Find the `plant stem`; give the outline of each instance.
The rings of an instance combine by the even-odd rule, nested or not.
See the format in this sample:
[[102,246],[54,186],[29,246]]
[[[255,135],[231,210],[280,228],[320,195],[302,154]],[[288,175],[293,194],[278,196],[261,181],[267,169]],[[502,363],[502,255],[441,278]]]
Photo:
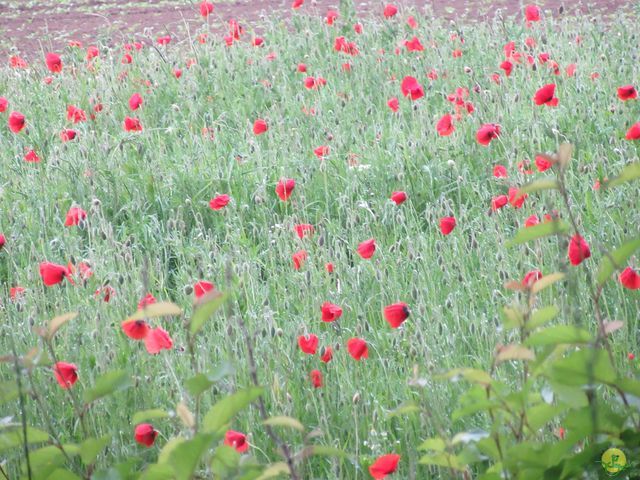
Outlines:
[[18,389],[20,409],[21,409],[21,418],[23,437],[23,446],[29,480],[32,480],[32,473],[28,443],[27,432],[27,419],[26,406],[24,394],[22,387],[20,367],[18,362],[18,358],[15,346],[15,343],[12,337],[12,351],[16,376],[16,381]]

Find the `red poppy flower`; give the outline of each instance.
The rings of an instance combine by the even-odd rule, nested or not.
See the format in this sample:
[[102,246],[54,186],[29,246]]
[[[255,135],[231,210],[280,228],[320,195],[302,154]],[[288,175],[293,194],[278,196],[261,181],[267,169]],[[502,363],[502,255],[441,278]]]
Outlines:
[[569,244],[568,251],[568,257],[572,265],[576,266],[586,259],[588,259],[591,255],[590,249],[588,243],[579,234],[575,234],[571,239]]
[[505,195],[500,195],[498,196],[493,198],[491,202],[491,207],[493,211],[495,211],[502,208],[507,204],[509,200],[507,196]]
[[632,85],[628,85],[617,88],[617,94],[620,100],[625,101],[638,98],[638,94],[636,88]]
[[364,259],[370,259],[373,255],[376,249],[375,239],[372,238],[360,243],[357,248],[358,254]]
[[163,36],[157,37],[157,43],[160,45],[168,45],[171,41],[171,37],[170,35],[167,35]]
[[640,275],[635,270],[630,267],[626,267],[619,275],[619,281],[624,287],[628,289],[635,290],[640,289]]
[[375,480],[379,480],[383,479],[388,475],[393,473],[397,470],[397,466],[400,459],[400,455],[394,454],[386,454],[388,455],[383,455],[377,458],[375,462],[369,467],[369,471],[371,475]]
[[320,146],[314,149],[314,153],[318,158],[322,158],[330,154],[330,147],[328,146]]
[[416,100],[424,96],[424,92],[423,88],[414,77],[410,76],[406,76],[403,80],[401,84],[401,89],[402,93],[405,97],[410,96],[412,100]]
[[496,178],[507,178],[508,174],[507,173],[507,168],[502,165],[495,165],[493,171],[493,176]]
[[253,133],[256,135],[260,135],[264,133],[268,130],[268,126],[265,120],[261,119],[257,119],[254,123],[253,128]]
[[301,73],[305,73],[307,70],[307,66],[303,63],[299,63],[297,66],[297,71]]
[[534,270],[529,272],[523,277],[523,278],[522,282],[521,282],[524,287],[526,287],[530,288],[536,281],[540,280],[543,276],[542,272],[538,270]]
[[639,140],[640,138],[640,122],[638,122],[631,126],[631,127],[627,132],[625,138],[625,139],[630,140]]
[[116,294],[116,290],[110,285],[106,285],[103,287],[101,287],[96,290],[93,295],[97,298],[97,297],[102,296],[102,300],[106,303],[110,303],[112,297]]
[[310,373],[310,377],[312,384],[315,388],[321,388],[323,384],[322,373],[318,370],[312,370]]
[[437,123],[436,127],[437,131],[440,136],[448,136],[452,134],[455,129],[452,120],[452,116],[449,114],[445,114]]
[[213,283],[206,281],[202,280],[195,283],[193,287],[194,294],[197,299],[203,297],[207,293],[215,289],[215,287]]
[[384,9],[383,12],[385,18],[390,18],[396,15],[398,11],[397,7],[395,5],[391,4],[387,4]]
[[135,427],[134,436],[136,442],[147,447],[151,447],[154,443],[157,436],[159,432],[154,429],[153,425],[147,423],[143,423],[138,425]]
[[246,437],[243,433],[231,430],[228,430],[225,434],[223,445],[227,445],[235,449],[238,453],[243,453],[247,451],[249,447],[249,443],[246,441]]
[[500,64],[500,68],[504,71],[506,76],[509,77],[511,74],[513,68],[513,64],[510,61],[506,60]]
[[543,172],[549,169],[553,166],[553,163],[545,158],[545,157],[538,155],[535,158],[535,163],[537,168],[539,172]]
[[200,12],[201,16],[205,18],[209,16],[214,10],[214,5],[210,2],[209,2],[205,0],[201,2],[200,7]]
[[54,53],[47,53],[45,57],[45,62],[47,67],[52,73],[56,73],[61,72],[62,68],[62,64],[61,57]]
[[5,112],[8,107],[9,104],[7,99],[3,97],[0,97],[0,112]]
[[95,46],[90,46],[87,48],[86,55],[86,60],[90,60],[99,56],[99,49]]
[[515,187],[510,187],[508,192],[509,202],[514,208],[519,209],[521,208],[528,195],[524,194],[517,196],[519,189]]
[[405,46],[407,50],[411,52],[418,51],[423,51],[424,47],[421,43],[417,36],[415,36],[410,40],[405,41]]
[[147,293],[139,302],[137,307],[139,311],[140,310],[141,310],[148,306],[156,303],[156,299],[151,293]]
[[399,108],[399,102],[397,98],[395,97],[393,97],[387,101],[387,104],[390,109],[394,112],[397,112]]
[[478,143],[485,146],[489,145],[491,141],[499,136],[501,132],[500,125],[492,123],[487,124],[483,124],[477,132],[476,137]]
[[397,328],[410,316],[410,311],[406,303],[400,302],[398,303],[392,304],[385,307],[384,306],[383,313],[386,320],[392,328]]
[[67,106],[67,121],[71,121],[75,124],[86,121],[86,115],[83,110],[72,105]]
[[396,205],[400,205],[405,202],[407,198],[407,194],[403,191],[393,191],[391,195],[391,199]]
[[295,179],[281,179],[276,186],[275,191],[279,198],[283,201],[287,201],[291,195],[295,187]]
[[75,139],[77,135],[76,131],[72,129],[65,129],[60,133],[60,137],[63,142],[65,142],[70,141]]
[[252,45],[255,47],[259,47],[263,45],[264,43],[264,39],[260,37],[256,37],[252,39]]
[[24,287],[17,286],[15,287],[11,287],[9,291],[10,297],[11,300],[15,300],[21,296],[26,290]]
[[573,77],[575,74],[577,66],[576,64],[569,64],[566,68],[566,70],[565,70],[568,77]]
[[358,361],[364,358],[368,358],[368,348],[365,340],[358,338],[352,338],[347,341],[347,348],[349,353],[354,359]]
[[79,207],[72,207],[67,211],[65,222],[65,226],[77,226],[81,220],[85,219],[87,215],[83,209]]
[[310,334],[306,336],[298,336],[298,344],[301,351],[307,354],[311,355],[315,355],[317,350],[318,342],[318,337],[314,334]]
[[25,126],[25,117],[22,113],[15,111],[10,113],[8,120],[8,125],[10,130],[14,133],[19,133]]
[[328,273],[333,273],[334,271],[334,267],[333,263],[329,263],[331,262],[325,264],[325,268]]
[[333,356],[333,349],[329,346],[327,347],[326,347],[322,353],[321,357],[321,361],[325,363],[329,363],[332,360]]
[[329,25],[333,25],[333,24],[338,17],[338,12],[331,10],[330,9],[327,13],[326,18],[326,23]]
[[533,98],[536,105],[545,105],[554,107],[558,105],[558,98],[554,96],[555,94],[556,84],[547,84],[539,89],[535,94]]
[[174,73],[175,78],[179,79],[182,75],[182,69],[177,68],[173,70],[173,75]]
[[146,349],[149,354],[158,354],[161,350],[165,349],[169,350],[173,347],[173,342],[167,331],[160,327],[156,328],[148,331],[147,335],[144,337],[145,345]]
[[1,251],[4,247],[6,243],[6,239],[4,235],[0,233],[0,249]]
[[293,9],[297,9],[301,7],[304,3],[304,0],[294,0],[292,6]]
[[62,282],[65,277],[73,284],[74,283],[72,278],[70,269],[64,266],[48,262],[42,262],[39,266],[39,272],[44,284],[47,286],[52,286]]
[[221,194],[210,200],[209,205],[211,209],[215,210],[219,210],[225,207],[230,201],[230,196],[227,194]]
[[145,338],[148,334],[150,330],[149,325],[145,321],[141,320],[127,320],[121,323],[122,329],[126,336],[132,339],[137,340],[141,340]]
[[131,110],[136,110],[143,104],[143,100],[142,96],[138,93],[133,93],[129,100],[129,106]]
[[532,22],[536,22],[540,20],[540,10],[538,6],[534,5],[527,5],[525,8],[525,17],[527,21]]
[[138,118],[126,116],[124,120],[124,130],[128,132],[139,132],[143,130],[142,124]]
[[55,363],[53,368],[54,376],[61,388],[68,389],[75,384],[78,379],[78,369],[76,365],[71,363],[61,362]]
[[14,55],[9,58],[9,64],[11,68],[27,68],[28,64],[25,60],[20,57],[16,55]]
[[455,228],[457,224],[456,221],[455,217],[442,217],[440,220],[440,229],[442,234],[446,236],[450,234]]
[[455,59],[456,58],[462,57],[463,53],[460,49],[455,49],[454,51],[453,49],[452,55]]
[[362,34],[363,30],[363,27],[361,23],[355,23],[353,26],[353,28],[356,34]]
[[24,155],[24,159],[26,162],[37,163],[41,161],[40,157],[39,157],[35,151],[31,149]]
[[304,80],[304,84],[305,88],[310,89],[314,89],[318,87],[318,83],[314,77],[306,77]]
[[300,239],[302,239],[306,236],[310,236],[314,233],[314,229],[313,225],[309,224],[298,224],[294,226],[294,229],[297,235]]
[[535,215],[532,215],[525,220],[525,227],[530,227],[539,224],[539,220],[538,216],[534,214]]
[[321,318],[323,322],[332,322],[340,318],[343,312],[342,308],[337,305],[328,302],[324,302],[321,308]]
[[229,19],[229,32],[230,34],[235,40],[239,40],[241,35],[244,33],[244,29],[235,19],[231,19],[230,21]]
[[407,19],[407,24],[410,28],[415,29],[419,26],[418,25],[417,22],[413,16],[409,16]]
[[300,250],[298,251],[292,255],[292,259],[294,267],[295,270],[299,270],[304,264],[307,258],[307,252],[304,250]]

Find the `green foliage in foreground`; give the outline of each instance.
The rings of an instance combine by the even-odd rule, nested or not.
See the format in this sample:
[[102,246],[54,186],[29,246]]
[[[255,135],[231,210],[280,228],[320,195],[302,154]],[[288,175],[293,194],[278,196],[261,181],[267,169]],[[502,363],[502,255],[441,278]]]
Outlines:
[[[626,353],[637,351],[638,293],[623,289],[615,278],[638,252],[638,145],[623,139],[625,130],[640,118],[638,102],[619,102],[615,88],[639,79],[634,16],[605,24],[576,18],[550,19],[530,30],[516,20],[457,27],[464,44],[452,43],[448,25],[418,17],[419,29],[412,30],[399,20],[367,22],[358,37],[347,23],[329,27],[315,19],[296,16],[290,29],[271,22],[263,34],[267,46],[174,43],[160,51],[146,47],[129,66],[120,65],[121,50],[104,48],[88,72],[82,51],[64,50],[65,70],[46,86],[44,67],[0,71],[0,94],[27,117],[28,132],[16,135],[0,127],[0,229],[8,238],[0,257],[0,466],[9,478],[59,479],[320,478],[369,478],[368,467],[381,454],[401,454],[397,478],[598,478],[602,452],[619,445],[632,465],[640,452],[640,383]],[[575,77],[520,65],[498,85],[489,78],[503,59],[502,46],[513,39],[521,51],[528,35],[562,67],[576,62]],[[174,347],[155,356],[123,334],[120,326],[148,291],[163,303],[136,314],[168,330]],[[95,273],[88,281],[43,287],[37,265],[45,260],[61,264],[87,262]],[[445,98],[459,87],[468,87],[475,109],[448,138],[436,134],[435,122],[454,107]],[[104,104],[95,121],[76,125],[78,140],[61,143],[67,104],[91,111],[91,102]],[[506,193],[509,186],[522,187],[530,194],[521,211],[508,207],[488,216],[491,197]],[[296,338],[314,332],[322,345],[334,347],[334,359],[326,365],[298,350]],[[591,244],[592,256],[576,268],[566,262],[568,238],[579,232]],[[66,392],[55,381],[51,366],[56,359],[77,364],[80,380]],[[384,306],[403,300],[413,312],[400,329],[391,330],[380,312]],[[518,171],[518,162],[555,151],[553,171],[529,176]],[[122,131],[132,93],[143,95],[140,134]],[[405,75],[414,75],[425,87],[425,96],[413,103],[401,96],[399,83]],[[133,441],[134,426],[151,422],[160,433],[153,448],[145,449]],[[546,83],[557,83],[558,108],[536,107],[530,99]],[[247,433],[251,447],[243,456],[220,441],[229,428]],[[486,148],[475,143],[475,131],[484,123],[500,123],[503,134]],[[199,279],[211,280],[222,293],[194,305],[191,287]],[[370,358],[357,362],[347,355],[345,341],[356,336],[367,339]],[[307,91],[295,66],[302,61],[328,85]],[[333,51],[333,41],[339,34],[357,42],[361,53],[353,58]],[[65,213],[73,204],[86,208],[89,217],[79,227],[64,228]],[[280,177],[296,178],[295,194],[284,204],[273,192]],[[320,305],[327,300],[345,309],[337,323],[320,322]],[[561,220],[523,230],[524,218],[558,210]],[[393,55],[396,45],[418,35],[426,51]],[[374,237],[379,248],[370,261],[354,253],[359,242]],[[438,218],[454,215],[459,226],[446,238],[438,230]],[[225,192],[233,201],[220,212],[209,209],[208,200]],[[298,240],[292,228],[297,223],[314,224],[315,235]],[[256,138],[250,128],[257,117],[267,119],[269,131]],[[293,269],[291,255],[304,248],[309,258],[299,271]],[[323,371],[324,387],[315,390],[308,377],[313,368]],[[387,199],[394,190],[406,190],[409,199],[398,207]],[[24,151],[33,147],[43,159],[39,165],[23,162]],[[526,287],[519,279],[536,268],[545,276]],[[509,179],[497,180],[490,174],[495,163],[507,166]],[[9,301],[9,288],[18,285],[27,288],[19,301]],[[108,303],[93,292],[108,285],[116,291]],[[330,145],[330,154],[322,162],[312,154],[319,145]],[[385,103],[393,96],[400,98],[400,111],[393,115]],[[436,81],[425,78],[432,68],[440,73]],[[333,275],[324,271],[326,261],[336,265]],[[463,57],[452,58],[453,48],[462,48]]]

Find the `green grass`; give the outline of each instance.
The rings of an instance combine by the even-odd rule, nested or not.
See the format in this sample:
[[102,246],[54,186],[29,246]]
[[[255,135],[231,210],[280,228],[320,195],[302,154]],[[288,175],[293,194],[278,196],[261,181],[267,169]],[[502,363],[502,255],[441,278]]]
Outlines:
[[[418,17],[419,30],[411,31],[401,18],[392,21],[364,20],[364,35],[356,36],[348,23],[331,28],[313,18],[295,17],[289,29],[275,20],[264,27],[265,48],[253,48],[246,41],[227,49],[216,34],[212,44],[171,43],[161,58],[152,47],[135,54],[132,66],[120,65],[121,50],[103,46],[93,73],[84,69],[84,51],[64,49],[65,70],[46,86],[44,64],[38,59],[27,71],[0,70],[0,92],[14,109],[27,115],[28,135],[0,128],[0,229],[8,238],[0,257],[0,353],[25,352],[40,342],[31,329],[66,311],[80,312],[56,337],[56,356],[79,366],[78,392],[87,388],[105,371],[125,368],[135,377],[136,386],[94,405],[89,426],[92,435],[112,435],[111,444],[98,467],[135,457],[139,468],[156,459],[159,448],[143,449],[133,442],[132,414],[153,407],[172,411],[183,396],[176,382],[193,376],[180,319],[159,321],[175,340],[174,349],[153,357],[122,333],[120,325],[147,292],[191,311],[191,284],[200,279],[210,280],[223,292],[231,287],[225,271],[230,268],[242,281],[230,306],[207,324],[197,341],[197,360],[202,371],[229,360],[238,371],[205,396],[202,411],[222,396],[249,384],[245,342],[234,317],[241,314],[253,333],[259,380],[265,387],[268,413],[298,418],[308,430],[321,429],[320,443],[339,447],[363,461],[391,451],[402,455],[398,478],[428,478],[440,472],[418,465],[418,444],[441,428],[450,433],[487,426],[483,416],[452,423],[447,420],[463,387],[434,380],[432,374],[460,366],[488,369],[496,345],[512,340],[501,328],[500,310],[512,297],[501,285],[535,268],[551,274],[566,260],[566,248],[549,239],[522,248],[504,246],[531,213],[541,215],[560,206],[559,195],[547,192],[530,195],[521,211],[509,207],[489,216],[490,198],[544,174],[518,174],[517,163],[568,140],[577,147],[567,175],[571,200],[594,256],[572,272],[569,288],[556,295],[566,323],[577,317],[592,332],[596,327],[581,279],[594,272],[604,250],[637,233],[639,216],[637,184],[610,191],[593,191],[594,180],[614,175],[638,155],[638,145],[623,139],[627,129],[640,119],[639,102],[619,102],[615,88],[640,79],[637,42],[632,36],[638,16],[620,17],[608,24],[585,18],[549,19],[529,30],[518,20],[457,27],[466,42],[453,45],[448,24]],[[623,366],[628,352],[638,351],[638,295],[611,281],[604,289],[603,312],[607,319],[624,320],[625,326],[611,337],[616,359]],[[63,443],[82,438],[71,407],[48,368],[37,368],[33,377]],[[558,77],[543,65],[533,71],[525,62],[498,86],[489,78],[503,59],[502,46],[512,39],[522,52],[527,35],[537,39],[536,53],[548,51],[563,71]],[[86,285],[43,287],[37,265],[44,260],[65,264],[71,260],[89,262],[95,274]],[[278,459],[253,408],[240,415],[230,426],[249,435],[251,452],[262,464]],[[438,137],[434,124],[452,108],[445,96],[467,86],[476,112],[457,123],[453,136]],[[312,460],[302,478],[370,478],[365,468],[346,462]],[[90,98],[105,105],[95,120],[76,125],[80,138],[64,145],[60,140],[67,104],[90,110]],[[328,366],[298,350],[296,338],[310,332],[337,351]],[[400,330],[391,330],[380,313],[384,306],[401,300],[409,304],[413,314]],[[487,148],[475,143],[475,130],[488,121],[501,124],[503,134]],[[414,75],[425,88],[425,96],[412,105],[399,91],[403,76]],[[531,100],[537,88],[556,82],[559,107],[536,107]],[[345,344],[353,335],[367,339],[371,358],[357,363],[347,355]],[[85,227],[64,228],[65,211],[76,203],[89,212]],[[310,75],[326,77],[326,87],[307,92],[295,65],[306,62]],[[361,54],[351,58],[333,51],[333,39],[340,34],[358,43]],[[328,300],[345,309],[337,325],[320,322],[320,305]],[[410,399],[426,407],[432,414],[389,417],[388,413]],[[294,178],[297,186],[289,202],[282,204],[273,191],[280,177]],[[416,34],[423,41],[425,52],[393,54],[395,46]],[[183,429],[177,418],[154,423],[162,433],[158,446]],[[374,236],[379,248],[369,262],[356,255],[357,244]],[[139,116],[145,129],[140,135],[123,132],[122,121],[126,115]],[[234,199],[222,212],[209,210],[208,201],[217,193],[228,193]],[[454,214],[459,225],[449,237],[439,234],[438,218]],[[0,452],[11,474],[20,470],[21,450]],[[292,229],[295,223],[312,223],[317,231],[311,239],[299,240]],[[108,282],[117,292],[108,304],[94,298],[93,291]],[[27,409],[30,424],[44,429],[43,414],[31,400]],[[300,271],[293,271],[291,254],[305,248],[310,258]],[[307,376],[316,367],[324,373],[325,387],[314,391]],[[256,138],[250,127],[256,118],[266,118],[270,131]],[[145,99],[141,111],[129,113],[127,100],[136,91]],[[27,288],[22,302],[9,302],[8,289],[15,284]],[[0,417],[19,417],[17,401],[0,405]],[[405,190],[410,198],[399,207],[388,200],[393,190]],[[509,180],[493,179],[492,168],[498,162],[508,167]],[[24,163],[25,148],[35,148],[43,163]],[[323,163],[312,152],[318,145],[330,145],[331,153]],[[0,382],[14,378],[11,364],[0,364]],[[400,99],[400,112],[394,115],[385,104],[394,95]],[[516,380],[508,364],[498,374],[508,384]],[[564,75],[568,63],[578,63],[575,78]],[[362,168],[349,168],[349,155],[356,154]],[[441,77],[431,83],[425,75],[434,67]],[[213,141],[200,133],[203,126],[214,130]],[[286,440],[300,446],[303,438],[293,433]],[[427,387],[411,385],[414,371]],[[182,79],[173,78],[173,67],[184,68]],[[326,274],[325,262],[334,262],[335,274]],[[185,58],[195,58],[198,65],[185,69]],[[339,67],[348,60],[354,65],[348,74]],[[460,59],[450,54],[457,46],[465,53]],[[316,116],[304,115],[302,108],[316,108]]]

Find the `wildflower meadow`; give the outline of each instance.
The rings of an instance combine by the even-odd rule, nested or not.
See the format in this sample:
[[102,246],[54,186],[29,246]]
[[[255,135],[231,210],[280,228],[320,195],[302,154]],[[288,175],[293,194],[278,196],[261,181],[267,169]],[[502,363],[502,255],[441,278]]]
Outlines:
[[210,1],[194,2],[189,30],[90,43],[45,41],[28,52],[8,51],[0,74],[0,479],[56,480],[319,479],[558,479],[637,478],[640,474],[640,314],[640,74],[637,5],[603,14],[559,11],[523,3],[514,14],[449,20],[399,3],[382,3],[370,14],[358,16],[351,2],[343,1],[320,16],[305,12],[309,2],[294,0],[287,21],[274,14],[258,23],[220,16]]

